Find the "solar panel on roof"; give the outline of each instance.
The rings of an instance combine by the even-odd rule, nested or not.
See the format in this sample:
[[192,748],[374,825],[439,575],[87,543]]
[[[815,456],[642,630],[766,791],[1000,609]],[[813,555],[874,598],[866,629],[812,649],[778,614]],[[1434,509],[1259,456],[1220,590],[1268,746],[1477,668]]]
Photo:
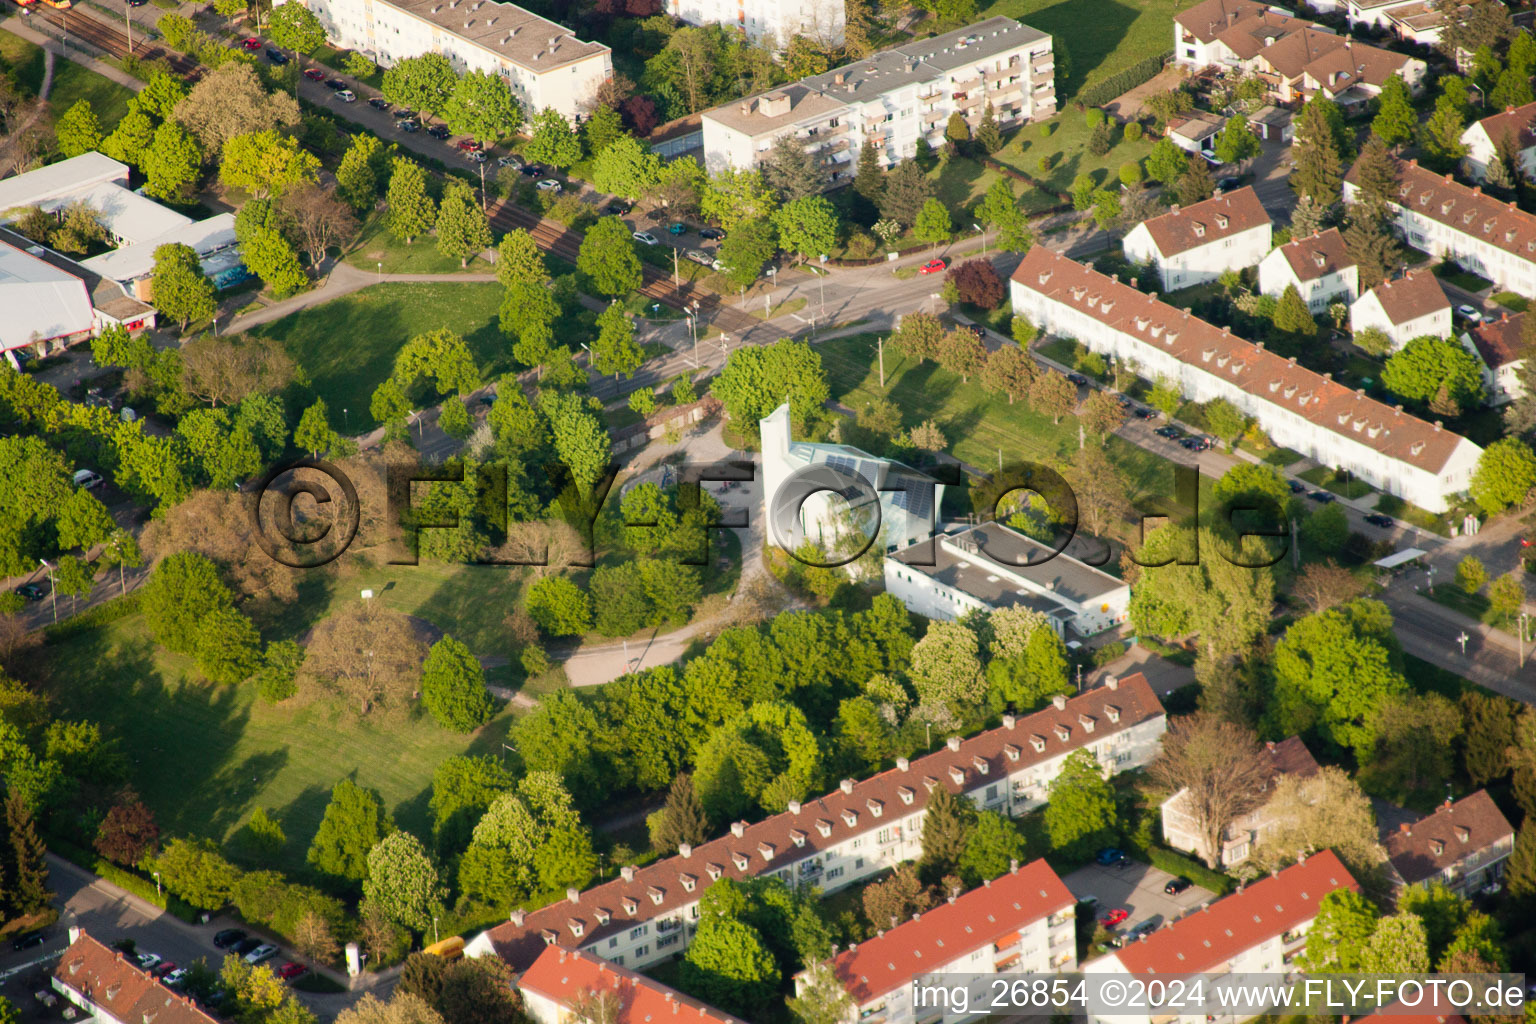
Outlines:
[[825,461],[827,465],[840,472],[852,474],[856,471],[856,460],[846,456],[838,455],[828,455]]
[[866,480],[873,484],[877,484],[880,478],[879,469],[881,463],[871,460],[861,460],[858,464],[858,473]]

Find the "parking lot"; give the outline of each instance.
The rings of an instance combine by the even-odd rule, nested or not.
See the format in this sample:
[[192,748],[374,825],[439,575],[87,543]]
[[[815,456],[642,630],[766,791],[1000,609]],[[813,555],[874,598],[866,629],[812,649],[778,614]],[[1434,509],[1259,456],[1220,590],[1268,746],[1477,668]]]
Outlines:
[[1136,926],[1149,922],[1155,927],[1175,920],[1215,898],[1214,893],[1195,884],[1177,896],[1166,895],[1162,889],[1175,875],[1128,858],[1117,866],[1090,865],[1066,876],[1063,880],[1071,893],[1080,900],[1092,896],[1096,897],[1095,916],[1100,919],[1109,912],[1118,908],[1129,911],[1129,916],[1112,930],[1123,936]]

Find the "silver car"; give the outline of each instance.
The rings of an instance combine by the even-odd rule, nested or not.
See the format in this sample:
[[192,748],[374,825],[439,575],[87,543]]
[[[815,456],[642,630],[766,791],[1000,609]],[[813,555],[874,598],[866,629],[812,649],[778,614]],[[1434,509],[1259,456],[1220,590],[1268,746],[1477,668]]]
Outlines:
[[715,261],[711,255],[701,250],[694,249],[688,251],[684,254],[686,259],[704,266],[712,266]]
[[633,238],[637,241],[648,246],[654,246],[659,243],[655,236],[648,232],[642,231],[634,231]]
[[245,956],[245,962],[251,965],[257,965],[276,956],[280,950],[273,944],[262,944]]

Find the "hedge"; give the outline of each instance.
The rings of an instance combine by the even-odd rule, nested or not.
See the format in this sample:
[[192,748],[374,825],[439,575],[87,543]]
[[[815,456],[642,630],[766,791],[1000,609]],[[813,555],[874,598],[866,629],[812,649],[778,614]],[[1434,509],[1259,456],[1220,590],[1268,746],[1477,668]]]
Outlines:
[[1112,101],[1126,92],[1150,80],[1160,72],[1173,55],[1173,51],[1169,50],[1160,54],[1146,58],[1112,75],[1103,81],[1084,88],[1078,94],[1077,103],[1085,107],[1100,107]]
[[139,610],[140,592],[135,591],[123,596],[112,599],[58,623],[45,626],[43,630],[44,643],[54,644],[134,614]]
[[49,851],[114,885],[125,890],[159,908],[167,911],[189,923],[198,923],[199,911],[163,889],[158,890],[154,881],[122,868],[91,852],[87,851],[71,842],[57,837],[50,837],[47,843]]
[[1181,875],[1188,878],[1197,885],[1210,890],[1218,896],[1228,895],[1235,887],[1235,881],[1229,876],[1209,869],[1200,862],[1162,847],[1152,846],[1145,851],[1152,866],[1175,875]]

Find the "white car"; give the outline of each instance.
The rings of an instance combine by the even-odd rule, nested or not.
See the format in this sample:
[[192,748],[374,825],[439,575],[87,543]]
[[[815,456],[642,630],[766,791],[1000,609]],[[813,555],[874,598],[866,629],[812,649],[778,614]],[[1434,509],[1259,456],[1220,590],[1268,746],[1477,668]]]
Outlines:
[[685,256],[688,260],[704,266],[711,266],[715,261],[709,254],[701,250],[694,249],[686,251]]
[[502,167],[510,167],[520,170],[524,165],[522,160],[515,155],[508,155],[497,158],[497,164]]
[[551,191],[558,193],[563,192],[563,186],[557,181],[553,179],[543,179],[538,182],[536,188],[541,191]]
[[147,971],[152,969],[162,962],[163,958],[158,955],[146,952],[137,955],[135,959],[140,968]]
[[642,231],[634,231],[633,238],[637,241],[648,246],[654,246],[658,244],[657,238],[648,232]]
[[1469,305],[1462,305],[1457,308],[1456,312],[1465,319],[1474,324],[1482,322],[1483,318],[1482,314]]
[[189,974],[188,968],[179,968],[168,973],[162,980],[163,984],[172,988],[177,987],[183,983]]
[[351,103],[355,102],[357,97],[354,92],[348,89],[341,89],[334,95],[344,103]]
[[90,469],[80,469],[73,474],[73,481],[75,486],[89,490],[102,486],[105,481],[101,475]]
[[274,944],[262,944],[245,956],[245,962],[252,965],[260,964],[272,958],[278,954],[279,950]]

